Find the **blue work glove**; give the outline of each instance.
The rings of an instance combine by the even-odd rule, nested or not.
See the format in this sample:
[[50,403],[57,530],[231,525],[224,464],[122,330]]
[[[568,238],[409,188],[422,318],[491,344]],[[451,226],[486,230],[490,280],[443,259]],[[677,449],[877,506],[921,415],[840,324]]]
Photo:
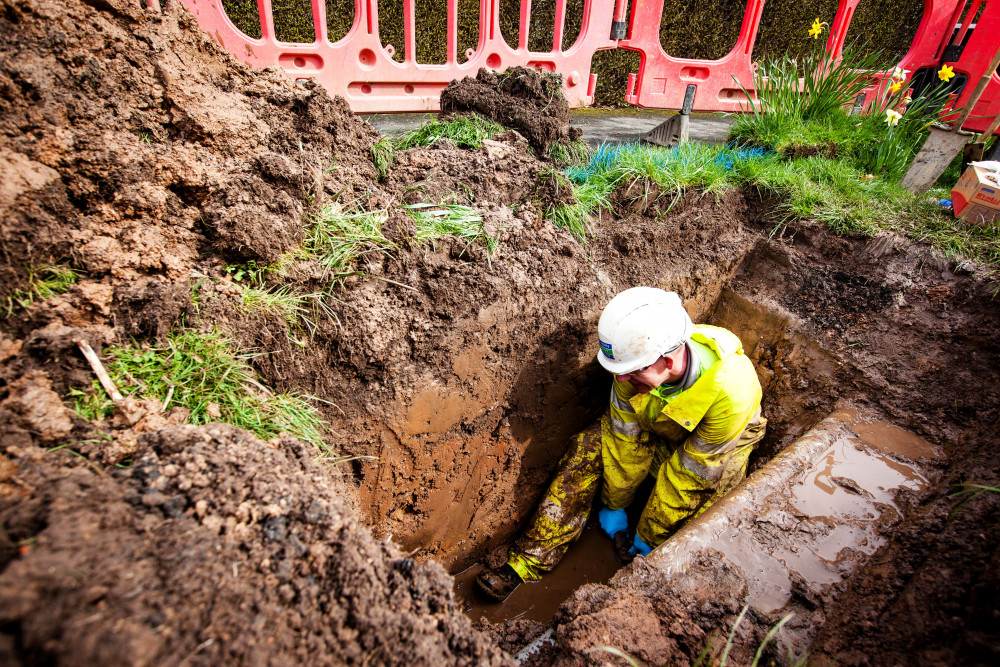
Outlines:
[[639,555],[646,556],[652,551],[652,547],[646,544],[637,534],[634,539],[633,545],[631,551]]
[[612,540],[616,533],[627,531],[628,525],[628,519],[625,509],[613,510],[603,506],[599,512],[599,522],[602,529]]

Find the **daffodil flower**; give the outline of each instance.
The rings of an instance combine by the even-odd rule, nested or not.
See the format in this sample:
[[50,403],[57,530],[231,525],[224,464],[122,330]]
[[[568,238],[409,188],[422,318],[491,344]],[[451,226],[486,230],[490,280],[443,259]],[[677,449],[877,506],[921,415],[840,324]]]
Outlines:
[[894,126],[898,124],[900,119],[901,119],[903,115],[891,109],[886,111],[886,116],[885,120],[886,124],[890,126]]
[[899,80],[895,80],[889,87],[889,91],[892,93],[897,93],[901,89],[903,82]]
[[891,79],[896,80],[905,80],[906,75],[910,73],[910,70],[906,70],[901,68],[897,66],[893,70]]
[[809,36],[815,38],[813,39],[818,39],[819,35],[822,34],[824,27],[828,25],[826,22],[821,23],[817,17],[808,32]]
[[937,74],[940,80],[947,82],[956,75],[952,67],[947,65],[943,65]]

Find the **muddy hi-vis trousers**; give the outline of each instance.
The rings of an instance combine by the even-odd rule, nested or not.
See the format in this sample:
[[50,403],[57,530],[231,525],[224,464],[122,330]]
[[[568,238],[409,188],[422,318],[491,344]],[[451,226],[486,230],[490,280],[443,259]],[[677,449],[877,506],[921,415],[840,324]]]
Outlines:
[[[572,542],[580,536],[587,521],[594,498],[603,478],[602,443],[610,428],[609,417],[606,413],[602,418],[573,438],[569,448],[561,460],[555,477],[522,536],[512,545],[508,562],[525,582],[537,580],[559,562]],[[684,521],[698,515],[744,480],[749,454],[764,435],[766,423],[758,407],[733,449],[713,461],[718,470],[718,481],[708,481],[681,466],[681,458],[664,439],[653,436],[645,446],[652,448],[653,459],[649,474],[655,477],[656,482],[640,518],[637,528],[638,535],[648,546],[658,546]]]

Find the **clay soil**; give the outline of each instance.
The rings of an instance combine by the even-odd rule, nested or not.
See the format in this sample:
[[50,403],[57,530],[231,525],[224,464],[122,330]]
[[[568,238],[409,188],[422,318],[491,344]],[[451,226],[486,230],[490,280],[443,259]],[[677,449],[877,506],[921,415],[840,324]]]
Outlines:
[[[512,126],[512,116],[537,114],[539,127],[521,126],[469,151],[446,142],[401,152],[381,180],[370,155],[380,135],[313,83],[293,83],[278,71],[252,72],[218,49],[176,2],[160,13],[126,0],[0,0],[0,298],[27,288],[30,267],[68,264],[81,276],[67,292],[22,307],[13,302],[0,333],[0,661],[4,664],[504,664],[544,629],[535,622],[473,625],[455,606],[450,574],[482,559],[495,563],[532,509],[568,438],[605,409],[609,380],[594,361],[595,322],[611,295],[639,283],[678,291],[694,318],[738,332],[761,375],[770,430],[752,465],[757,469],[846,398],[942,447],[948,457],[934,465],[934,490],[858,573],[815,601],[809,653],[814,664],[995,664],[1000,657],[1000,495],[987,493],[955,511],[954,484],[996,484],[1000,371],[996,353],[1000,320],[987,273],[897,237],[839,238],[812,221],[798,221],[773,234],[777,203],[757,192],[687,193],[678,203],[621,192],[585,244],[543,219],[544,210],[567,196],[539,151],[572,138],[565,120],[515,109],[544,109],[545,80],[479,77],[455,84],[453,113],[467,111],[486,85],[492,109],[476,109]],[[265,441],[225,424],[187,425],[179,412],[157,413],[94,424],[77,417],[67,393],[90,388],[94,376],[76,341],[95,347],[159,341],[178,328],[221,331],[238,343],[267,387],[316,395],[329,428],[325,441],[343,460],[334,466],[291,436]],[[533,664],[625,664],[593,646],[618,646],[643,664],[691,664],[715,630],[725,632],[740,609],[687,603],[667,589],[585,586],[564,604],[553,621],[555,643],[532,658]],[[274,262],[300,245],[313,214],[330,203],[390,211],[384,230],[394,247],[365,257],[306,330],[294,330],[277,314],[243,309],[231,266]],[[452,238],[417,244],[412,219],[397,205],[446,202],[474,206],[498,250]],[[298,258],[280,282],[310,293],[329,285],[319,266]],[[766,632],[768,619],[753,619],[755,631]],[[731,665],[752,660],[741,648]]]

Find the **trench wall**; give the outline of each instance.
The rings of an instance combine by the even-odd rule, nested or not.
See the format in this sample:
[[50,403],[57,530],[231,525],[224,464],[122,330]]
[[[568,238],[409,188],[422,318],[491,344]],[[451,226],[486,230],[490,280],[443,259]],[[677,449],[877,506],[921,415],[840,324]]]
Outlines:
[[[542,242],[530,229],[519,235],[508,259],[494,259],[494,274],[469,285],[457,270],[429,278],[428,293],[457,295],[447,322],[426,323],[435,342],[434,358],[416,368],[395,368],[393,379],[372,375],[370,408],[347,420],[341,417],[334,430],[351,438],[346,450],[368,457],[356,461],[362,510],[378,535],[390,535],[408,551],[441,561],[454,572],[509,541],[533,509],[571,435],[604,412],[611,379],[595,361],[596,324],[602,309],[615,293],[636,285],[651,285],[679,292],[695,321],[709,320],[730,277],[753,249],[759,237],[744,224],[746,210],[756,204],[734,191],[708,207],[693,195],[663,219],[639,216],[601,227],[584,247],[571,240]],[[356,310],[380,319],[385,312],[398,310],[397,294],[374,281],[368,287],[351,291]],[[534,279],[521,271],[518,257],[539,255],[543,267]],[[405,338],[421,323],[401,322],[398,329],[379,330],[385,338]],[[766,366],[776,343],[754,343]],[[387,339],[373,355],[383,355],[395,345]],[[538,233],[562,235],[563,231],[547,228]]]

